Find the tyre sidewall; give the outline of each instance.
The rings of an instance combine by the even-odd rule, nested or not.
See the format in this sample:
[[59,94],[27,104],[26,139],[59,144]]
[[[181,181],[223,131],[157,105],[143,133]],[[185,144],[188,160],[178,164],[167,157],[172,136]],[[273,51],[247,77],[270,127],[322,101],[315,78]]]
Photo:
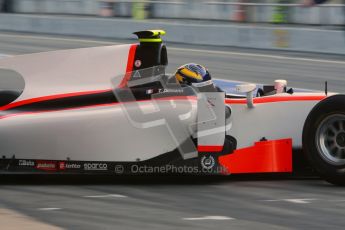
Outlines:
[[345,115],[345,95],[336,95],[327,98],[316,105],[312,110],[308,116],[305,123],[303,130],[303,135],[302,139],[303,145],[303,150],[308,160],[314,169],[323,177],[327,180],[331,180],[332,183],[345,182],[345,164],[339,165],[334,165],[326,161],[321,155],[317,147],[316,139],[317,131],[319,127],[323,120],[332,115],[338,114]]

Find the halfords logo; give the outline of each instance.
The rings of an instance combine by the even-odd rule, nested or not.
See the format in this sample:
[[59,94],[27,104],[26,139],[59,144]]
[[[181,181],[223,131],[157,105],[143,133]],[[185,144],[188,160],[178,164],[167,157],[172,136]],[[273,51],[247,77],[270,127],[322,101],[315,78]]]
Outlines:
[[106,170],[108,169],[108,165],[105,163],[85,163],[84,166],[84,170]]
[[49,171],[55,171],[57,169],[56,164],[55,162],[49,161],[37,161],[36,164],[36,168],[39,169]]
[[35,162],[30,160],[19,160],[18,165],[21,166],[33,167],[35,164]]

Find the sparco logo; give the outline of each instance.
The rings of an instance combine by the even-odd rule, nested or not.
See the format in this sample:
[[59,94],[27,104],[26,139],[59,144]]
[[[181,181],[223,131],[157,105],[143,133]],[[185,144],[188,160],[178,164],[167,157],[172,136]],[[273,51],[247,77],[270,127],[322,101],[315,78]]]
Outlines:
[[35,165],[35,162],[34,161],[26,160],[19,160],[19,166],[30,166],[30,167]]
[[106,170],[108,169],[108,165],[105,163],[85,163],[84,166],[84,170]]

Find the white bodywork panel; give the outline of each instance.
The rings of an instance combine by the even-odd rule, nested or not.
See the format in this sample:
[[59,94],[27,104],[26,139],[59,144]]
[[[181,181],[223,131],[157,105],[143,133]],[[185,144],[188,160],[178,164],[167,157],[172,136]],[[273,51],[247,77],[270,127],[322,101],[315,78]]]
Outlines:
[[198,146],[223,146],[225,138],[225,108],[224,104],[225,94],[222,92],[210,92],[206,93],[198,93],[198,110],[197,117],[198,125],[197,130],[198,142]]
[[[315,105],[319,102],[318,100],[294,101],[293,98],[296,95],[284,94],[279,94],[271,96],[272,97],[286,96],[292,98],[291,101],[283,101],[254,104],[254,108],[248,108],[246,104],[236,104],[230,105],[232,108],[232,127],[228,134],[231,135],[237,139],[237,147],[238,149],[250,146],[264,137],[268,140],[274,140],[286,138],[292,138],[294,148],[302,148],[302,132],[305,121],[309,113]],[[314,94],[304,94],[298,93],[297,95],[302,96],[312,95]]]
[[0,68],[14,70],[22,75],[25,80],[25,88],[23,93],[16,101],[44,96],[69,93],[108,89],[111,89],[111,79],[118,76],[119,83],[125,73],[126,69],[129,51],[131,45],[117,45],[111,46],[66,50],[47,52],[9,57],[0,59]]
[[[176,149],[180,143],[176,143],[165,123],[158,123],[148,126],[136,124],[125,114],[121,105],[115,104],[116,105],[85,109],[55,112],[51,112],[28,115],[20,115],[0,120],[0,138],[1,154],[11,158],[15,154],[16,158],[23,159],[41,159],[64,160],[68,158],[72,160],[95,161],[127,161],[146,160]],[[161,110],[160,117],[164,117],[168,120],[175,119],[174,115],[171,111],[167,101],[157,101],[155,105],[154,102],[147,101],[139,103],[141,108],[150,108],[158,106]],[[190,124],[195,123],[197,115],[193,112],[184,116],[179,119],[182,125],[188,130]],[[176,106],[180,107],[184,111],[188,110],[195,111],[196,105],[195,101],[175,101]],[[127,112],[133,110],[137,110],[136,103],[128,103],[126,106]],[[189,136],[180,137],[180,139],[187,139]]]

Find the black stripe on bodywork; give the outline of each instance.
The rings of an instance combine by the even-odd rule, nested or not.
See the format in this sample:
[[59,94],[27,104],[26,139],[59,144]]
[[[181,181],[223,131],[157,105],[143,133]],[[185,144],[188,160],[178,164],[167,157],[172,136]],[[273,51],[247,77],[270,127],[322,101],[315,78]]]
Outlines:
[[43,101],[35,102],[28,104],[18,106],[1,112],[1,116],[15,113],[28,112],[51,111],[69,109],[94,105],[112,103],[117,102],[116,98],[111,90],[107,91],[109,92],[104,92],[100,93],[84,95],[53,99]]
[[[151,86],[139,88],[124,88],[116,89],[115,93],[111,90],[105,92],[83,95],[52,99],[48,100],[35,102],[28,104],[21,105],[6,110],[0,111],[0,117],[9,115],[13,114],[17,114],[29,112],[45,112],[62,110],[92,106],[115,103],[120,102],[126,102],[142,100],[151,100],[152,95],[158,93],[160,87],[156,85],[153,88],[152,84]],[[159,93],[160,97],[181,96],[185,96],[192,95],[193,92],[188,92],[184,91],[183,93]],[[153,90],[152,93],[148,93],[147,94],[148,90]]]

